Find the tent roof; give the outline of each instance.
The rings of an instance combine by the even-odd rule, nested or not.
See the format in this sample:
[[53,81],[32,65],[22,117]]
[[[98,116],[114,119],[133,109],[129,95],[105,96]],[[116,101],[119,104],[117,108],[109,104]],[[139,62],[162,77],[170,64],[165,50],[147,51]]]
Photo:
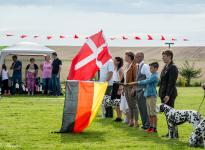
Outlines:
[[29,42],[21,42],[19,43],[18,43],[12,46],[2,49],[2,53],[6,52],[9,53],[33,53],[33,54],[38,53],[51,53],[55,51],[47,47],[39,45],[40,44]]

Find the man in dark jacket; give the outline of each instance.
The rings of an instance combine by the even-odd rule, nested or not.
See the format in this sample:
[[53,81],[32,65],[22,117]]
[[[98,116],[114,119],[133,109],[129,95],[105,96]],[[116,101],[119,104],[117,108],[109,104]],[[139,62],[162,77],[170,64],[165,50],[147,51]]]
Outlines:
[[173,52],[171,50],[167,50],[162,53],[162,58],[165,64],[165,65],[162,71],[161,72],[160,81],[159,96],[161,100],[161,102],[167,104],[169,106],[174,108],[174,106],[175,100],[177,96],[177,92],[176,83],[178,75],[178,70],[177,66],[173,63]]

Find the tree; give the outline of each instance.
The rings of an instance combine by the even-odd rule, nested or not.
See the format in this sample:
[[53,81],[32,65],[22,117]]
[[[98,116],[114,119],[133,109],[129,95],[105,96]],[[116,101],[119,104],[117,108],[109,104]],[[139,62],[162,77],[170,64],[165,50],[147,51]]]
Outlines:
[[198,78],[202,75],[201,74],[202,70],[199,68],[200,69],[195,68],[195,63],[190,64],[188,60],[186,60],[180,69],[179,73],[180,73],[181,76],[185,78],[187,83],[186,82],[187,86],[190,86],[191,80],[191,79]]

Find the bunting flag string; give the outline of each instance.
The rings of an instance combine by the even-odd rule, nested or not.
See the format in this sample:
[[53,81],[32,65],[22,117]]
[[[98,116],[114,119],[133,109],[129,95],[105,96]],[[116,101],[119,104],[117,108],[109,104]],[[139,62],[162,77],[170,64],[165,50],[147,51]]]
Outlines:
[[[108,40],[112,41],[117,40],[123,40],[125,41],[130,40],[134,40],[138,41],[142,40],[155,41],[153,40],[164,41],[190,41],[190,39],[183,37],[178,38],[175,36],[176,37],[171,36],[159,35],[155,35],[147,34],[145,35],[140,36],[138,35],[130,36],[126,35],[118,36],[113,36],[107,39]],[[73,36],[60,35],[56,36],[52,35],[42,36],[41,34],[41,36],[37,34],[36,35],[32,35],[24,34],[18,35],[7,33],[9,34],[0,34],[0,38],[5,37],[9,38],[16,37],[20,37],[21,39],[25,39],[29,38],[38,39],[43,38],[48,40],[52,40],[53,38],[58,39],[76,39],[74,40],[83,39],[88,39],[88,37],[86,36],[79,36],[78,34],[74,34]]]

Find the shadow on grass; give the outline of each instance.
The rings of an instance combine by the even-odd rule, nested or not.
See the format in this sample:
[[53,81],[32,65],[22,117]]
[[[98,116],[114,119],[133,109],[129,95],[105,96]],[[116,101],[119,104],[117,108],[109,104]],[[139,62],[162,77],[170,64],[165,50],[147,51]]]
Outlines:
[[97,122],[102,124],[105,128],[111,124],[117,129],[122,130],[131,137],[138,137],[136,138],[140,141],[146,142],[145,141],[149,142],[150,141],[155,142],[157,144],[161,144],[165,145],[165,144],[171,149],[179,149],[184,150],[188,148],[188,144],[189,143],[180,141],[177,139],[173,139],[163,138],[161,137],[157,134],[150,134],[139,128],[140,129],[132,128],[129,127],[125,124],[121,123],[117,123],[115,122],[111,119],[96,119]]
[[60,134],[61,138],[61,142],[64,143],[74,143],[72,142],[81,143],[85,143],[94,142],[105,141],[103,137],[103,135],[106,133],[99,131],[85,131],[87,132],[79,133],[62,133]]

